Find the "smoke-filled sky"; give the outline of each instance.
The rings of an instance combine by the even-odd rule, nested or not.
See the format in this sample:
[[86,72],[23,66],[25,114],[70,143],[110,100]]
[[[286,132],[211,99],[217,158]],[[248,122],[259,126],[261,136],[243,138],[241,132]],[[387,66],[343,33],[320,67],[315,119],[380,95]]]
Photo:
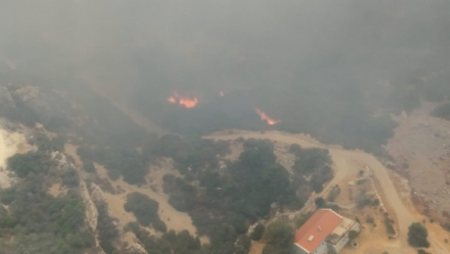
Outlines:
[[[331,0],[317,1],[305,0],[285,1],[237,0],[215,1],[206,0],[172,1],[99,0],[95,1],[28,1],[4,0],[0,9],[0,56],[9,64],[15,66],[17,70],[57,79],[59,76],[80,78],[90,80],[124,100],[135,102],[152,101],[147,107],[162,105],[174,90],[194,94],[200,98],[200,102],[211,100],[213,94],[223,90],[226,94],[244,90],[294,87],[284,94],[305,93],[302,89],[316,87],[334,97],[334,87],[348,87],[349,93],[359,94],[354,89],[361,88],[366,92],[381,84],[405,83],[420,73],[449,71],[450,14],[450,3],[446,0],[376,0],[372,1],[350,0]],[[275,98],[272,104],[279,103]]]
[[253,85],[276,82],[281,84],[292,82],[301,73],[316,68],[330,68],[338,72],[345,65],[354,65],[363,68],[386,69],[394,68],[405,69],[400,65],[405,64],[415,67],[414,63],[396,62],[392,55],[422,58],[435,54],[440,47],[445,47],[448,39],[448,22],[449,4],[446,0],[360,1],[354,0],[332,1],[242,1],[238,0],[216,1],[98,1],[3,1],[1,11],[1,53],[19,61],[19,65],[36,64],[41,61],[58,62],[72,62],[113,72],[118,68],[126,72],[139,72],[140,76],[154,75],[154,82],[172,86],[194,85],[205,86],[240,84]]

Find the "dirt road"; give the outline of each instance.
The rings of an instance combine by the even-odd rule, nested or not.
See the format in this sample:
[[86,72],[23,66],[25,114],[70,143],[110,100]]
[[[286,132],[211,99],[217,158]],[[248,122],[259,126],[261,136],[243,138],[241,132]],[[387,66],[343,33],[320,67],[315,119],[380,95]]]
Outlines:
[[[300,135],[285,133],[277,131],[272,131],[264,133],[233,130],[232,133],[228,132],[218,132],[205,137],[217,140],[233,140],[241,137],[246,139],[251,138],[264,139],[268,139],[272,141],[290,144],[298,144],[306,148],[323,148],[328,149],[335,165],[335,177],[332,181],[326,188],[329,188],[344,179],[349,172],[348,162],[356,162],[365,165],[370,168],[377,182],[379,187],[378,191],[383,199],[383,203],[391,209],[393,213],[391,216],[397,223],[397,227],[399,230],[399,239],[398,243],[401,253],[416,253],[413,249],[408,246],[407,241],[407,234],[409,225],[414,222],[422,220],[420,216],[412,211],[404,204],[391,179],[388,170],[377,158],[372,155],[360,150],[346,150],[339,146],[333,145],[325,145],[310,137],[305,135]],[[438,239],[436,235],[431,232],[429,239],[436,253],[450,253],[446,247]]]

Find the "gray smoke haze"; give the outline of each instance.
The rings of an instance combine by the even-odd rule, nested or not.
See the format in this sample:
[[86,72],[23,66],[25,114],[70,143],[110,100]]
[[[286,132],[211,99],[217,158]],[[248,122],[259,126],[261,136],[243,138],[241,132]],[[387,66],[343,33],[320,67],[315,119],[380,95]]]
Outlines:
[[171,112],[165,105],[167,96],[174,90],[195,94],[203,102],[213,101],[220,90],[230,93],[245,91],[250,94],[259,93],[258,98],[246,98],[249,107],[255,101],[265,100],[267,108],[273,108],[272,113],[283,114],[273,106],[284,103],[282,97],[305,94],[305,89],[338,100],[347,100],[349,96],[339,96],[339,89],[366,99],[367,103],[379,106],[392,99],[391,93],[377,88],[386,84],[407,87],[412,80],[434,73],[443,73],[449,71],[450,3],[444,0],[389,0],[366,1],[352,0],[334,1],[255,1],[228,0],[224,1],[136,1],[100,0],[96,1],[3,1],[0,13],[0,56],[10,65],[16,66],[17,71],[55,79],[54,83],[61,87],[72,82],[61,81],[69,77],[92,81],[116,97],[145,109],[161,110],[160,116]]
[[[441,56],[439,49],[444,48],[448,38],[448,18],[449,4],[445,1],[357,1],[353,0],[337,1],[232,1],[29,1],[3,1],[1,13],[1,40],[2,54],[18,62],[19,66],[33,68],[33,65],[49,63],[71,63],[83,70],[102,71],[114,77],[121,77],[128,87],[137,81],[147,82],[136,77],[153,74],[152,85],[204,87],[215,86],[267,85],[293,83],[299,75],[323,68],[337,73],[348,66],[357,67],[353,72],[379,76],[378,72],[419,68],[423,61],[407,61]],[[131,77],[137,78],[132,82],[128,82]]]

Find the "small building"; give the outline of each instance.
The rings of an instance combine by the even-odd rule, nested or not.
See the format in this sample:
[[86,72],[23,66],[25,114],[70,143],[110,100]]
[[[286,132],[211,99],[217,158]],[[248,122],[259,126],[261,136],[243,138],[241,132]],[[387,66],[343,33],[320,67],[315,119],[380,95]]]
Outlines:
[[319,254],[338,253],[349,241],[349,232],[353,230],[359,232],[361,226],[356,221],[340,216],[339,214],[330,209],[320,209],[314,213],[308,221],[296,231],[295,240],[296,254]]

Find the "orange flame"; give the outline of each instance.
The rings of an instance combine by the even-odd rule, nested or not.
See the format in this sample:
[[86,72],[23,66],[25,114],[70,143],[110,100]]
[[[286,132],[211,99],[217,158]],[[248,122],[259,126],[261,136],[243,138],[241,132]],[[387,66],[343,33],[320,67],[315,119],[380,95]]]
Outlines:
[[219,91],[219,95],[220,97],[224,97],[225,93],[223,91]]
[[199,102],[197,98],[193,97],[183,96],[179,94],[175,91],[172,96],[169,97],[168,100],[171,103],[178,104],[183,106],[187,108],[192,108],[196,106],[198,102]]
[[255,111],[257,112],[261,119],[262,120],[266,121],[268,125],[274,125],[280,122],[280,120],[275,120],[271,118],[264,112],[259,109],[260,108],[255,107]]
[[191,108],[195,107],[198,102],[198,99],[196,98],[183,98],[179,100],[179,104],[185,106],[187,108]]

